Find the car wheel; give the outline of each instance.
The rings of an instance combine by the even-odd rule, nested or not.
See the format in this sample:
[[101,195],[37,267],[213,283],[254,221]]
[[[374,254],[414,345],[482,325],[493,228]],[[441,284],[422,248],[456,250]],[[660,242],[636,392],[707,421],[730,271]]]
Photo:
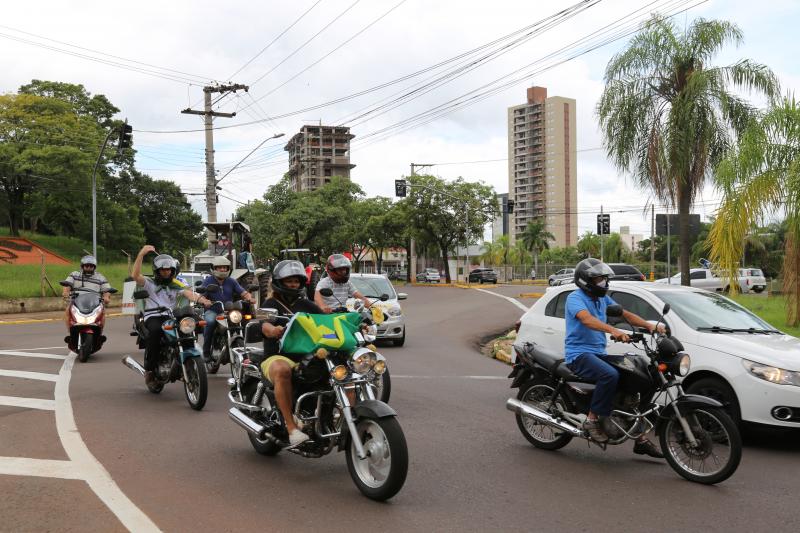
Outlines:
[[757,293],[760,293],[764,291],[764,288],[754,288],[753,291]]
[[552,279],[548,279],[548,282],[549,286],[553,286],[554,284],[554,280]]
[[686,394],[696,394],[714,399],[723,404],[723,408],[731,418],[737,426],[741,424],[741,412],[736,394],[730,386],[722,379],[713,377],[706,377],[693,382],[686,388]]
[[399,347],[403,346],[405,342],[406,336],[406,328],[404,328],[402,337],[398,339],[393,339],[392,343],[393,342],[394,346]]

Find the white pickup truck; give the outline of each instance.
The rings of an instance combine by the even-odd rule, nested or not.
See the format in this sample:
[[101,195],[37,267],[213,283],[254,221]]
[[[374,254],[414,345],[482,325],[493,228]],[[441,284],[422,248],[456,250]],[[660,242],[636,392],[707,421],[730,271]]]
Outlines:
[[[725,278],[718,277],[713,270],[704,268],[692,268],[690,271],[690,286],[717,292],[727,292],[729,288],[729,284]],[[681,274],[679,273],[669,278],[664,278],[654,281],[657,283],[668,283],[680,285],[681,281]],[[747,283],[747,277],[740,276],[738,280],[741,293],[749,293],[752,286]]]

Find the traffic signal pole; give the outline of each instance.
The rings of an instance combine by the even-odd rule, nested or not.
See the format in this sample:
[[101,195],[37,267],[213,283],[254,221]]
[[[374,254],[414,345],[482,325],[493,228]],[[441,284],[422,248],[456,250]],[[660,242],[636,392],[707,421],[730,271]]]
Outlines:
[[114,134],[120,131],[112,128],[109,131],[104,141],[93,169],[92,178],[92,253],[97,261],[97,238],[96,234],[97,226],[96,191],[96,173],[102,159],[103,154],[109,140]]
[[[604,231],[601,231],[600,238],[601,243],[600,258],[601,262],[604,262]],[[601,217],[602,220],[603,218],[603,206],[601,205],[600,213]]]

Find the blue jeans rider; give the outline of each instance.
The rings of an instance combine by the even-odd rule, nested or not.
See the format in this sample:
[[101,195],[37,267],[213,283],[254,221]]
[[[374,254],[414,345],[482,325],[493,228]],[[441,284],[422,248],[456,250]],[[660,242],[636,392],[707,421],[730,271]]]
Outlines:
[[[211,283],[219,286],[219,292],[205,294],[209,300],[216,302],[229,303],[237,297],[245,301],[255,304],[253,296],[248,292],[234,279],[230,277],[231,263],[226,257],[218,256],[213,258],[212,269],[212,275],[205,277],[201,287],[208,287]],[[223,311],[219,303],[215,304],[205,311],[204,317],[206,324],[204,331],[203,350],[203,355],[206,360],[210,360],[213,336],[217,325],[216,320],[217,315]]]

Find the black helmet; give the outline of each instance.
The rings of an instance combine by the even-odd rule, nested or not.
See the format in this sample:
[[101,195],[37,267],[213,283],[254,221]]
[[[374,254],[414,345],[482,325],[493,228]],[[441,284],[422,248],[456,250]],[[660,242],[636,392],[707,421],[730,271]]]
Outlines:
[[[282,260],[273,268],[271,285],[274,292],[280,295],[285,302],[291,305],[306,295],[306,288],[307,278],[304,267],[300,261],[294,260]],[[299,277],[301,281],[300,287],[296,289],[291,289],[285,286],[284,281],[291,277]]]
[[[351,261],[345,256],[341,254],[333,254],[328,259],[325,267],[328,275],[334,283],[345,283],[349,280],[350,272],[352,265]],[[341,268],[347,268],[345,275],[341,275],[336,271]]]
[[[614,277],[614,272],[607,264],[595,258],[587,258],[578,263],[575,268],[574,279],[574,283],[592,297],[601,297],[606,295],[609,285],[609,279]],[[598,286],[592,280],[598,277],[603,277],[606,281],[605,287]]]
[[[153,270],[154,280],[158,283],[169,283],[178,273],[176,260],[167,254],[158,254],[153,260]],[[165,279],[160,276],[159,269],[163,269],[165,268],[169,268],[171,272],[169,278]]]

